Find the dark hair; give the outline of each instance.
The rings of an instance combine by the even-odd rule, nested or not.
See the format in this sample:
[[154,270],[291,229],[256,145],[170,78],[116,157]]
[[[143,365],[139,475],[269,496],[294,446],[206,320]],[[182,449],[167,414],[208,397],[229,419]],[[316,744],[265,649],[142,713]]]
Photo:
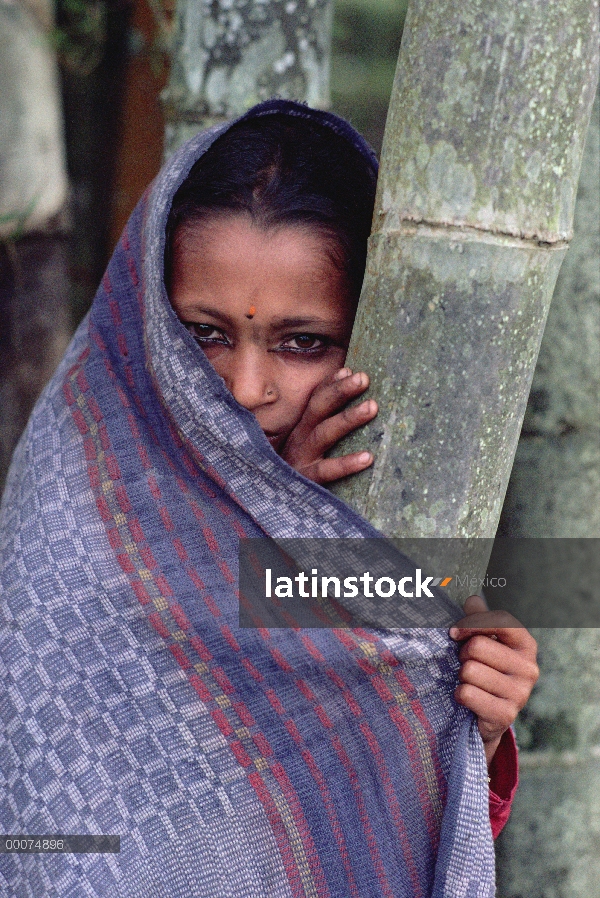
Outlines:
[[273,113],[237,122],[219,138],[193,166],[187,178],[176,192],[166,226],[165,282],[169,290],[175,232],[182,225],[201,221],[217,213],[247,214],[259,228],[268,229],[284,225],[311,227],[320,230],[329,240],[329,251],[333,261],[345,274],[351,295],[357,302],[362,284],[375,195],[376,175],[374,165],[350,140],[329,127],[303,117]]

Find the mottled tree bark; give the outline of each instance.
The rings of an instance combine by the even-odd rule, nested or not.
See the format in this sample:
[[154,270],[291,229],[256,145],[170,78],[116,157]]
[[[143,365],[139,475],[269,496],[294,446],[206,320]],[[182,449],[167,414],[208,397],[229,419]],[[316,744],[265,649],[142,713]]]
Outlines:
[[[557,281],[501,519],[501,531],[515,536],[540,538],[536,554],[540,568],[556,567],[556,555],[561,554],[565,564],[588,573],[596,566],[600,532],[600,99],[597,95],[586,144],[575,212],[573,241]],[[600,656],[600,629],[563,629],[534,630],[539,645],[541,676],[536,690],[517,724],[521,751],[521,784],[510,821],[498,844],[499,894],[502,898],[550,898],[588,898],[599,893],[600,873]],[[541,604],[545,598],[536,591],[537,566],[531,565],[522,588]],[[573,598],[566,589],[562,601],[576,623]],[[600,615],[598,584],[594,583],[597,606]]]
[[598,38],[597,5],[593,0],[509,0],[503,3],[414,0],[409,6],[388,117],[366,275],[347,364],[369,372],[380,412],[374,422],[340,444],[339,452],[369,447],[375,455],[374,467],[334,489],[389,536],[493,537],[512,463],[552,291],[570,237],[578,176],[597,76]]
[[167,155],[198,130],[239,115],[256,103],[272,96],[302,100],[315,107],[327,107],[329,103],[329,71],[332,15],[332,0],[252,0],[177,0],[170,80],[164,95],[166,118],[166,149]]
[[67,263],[64,230],[60,214],[66,198],[67,183],[56,63],[45,32],[52,17],[52,6],[47,0],[31,0],[27,3],[0,4],[0,230],[0,489],[1,493],[12,453],[35,401],[65,349],[71,333],[68,299]]

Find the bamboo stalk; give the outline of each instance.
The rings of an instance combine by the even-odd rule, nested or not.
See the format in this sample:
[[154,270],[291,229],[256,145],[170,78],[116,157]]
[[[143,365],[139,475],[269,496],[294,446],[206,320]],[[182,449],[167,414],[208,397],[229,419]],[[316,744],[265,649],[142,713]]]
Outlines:
[[585,137],[597,79],[598,53],[597,3],[592,0],[507,0],[503,3],[413,0],[408,11],[388,115],[367,271],[346,364],[369,373],[380,411],[374,422],[339,445],[337,454],[368,447],[376,457],[373,468],[334,487],[335,491],[389,536],[491,538],[496,530],[554,284],[571,236],[574,204]]

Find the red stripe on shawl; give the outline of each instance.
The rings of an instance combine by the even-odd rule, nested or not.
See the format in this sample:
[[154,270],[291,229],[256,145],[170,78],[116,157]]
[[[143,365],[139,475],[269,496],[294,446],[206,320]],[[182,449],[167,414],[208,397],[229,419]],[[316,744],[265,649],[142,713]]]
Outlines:
[[[125,408],[130,409],[130,404],[126,395],[124,391],[119,384],[115,384],[118,396]],[[128,415],[130,414],[128,411]]]
[[65,396],[68,405],[71,406],[75,403],[75,398],[71,387],[68,381],[65,381],[63,385],[63,392]]
[[241,657],[241,662],[243,665],[253,678],[259,682],[261,682],[265,679],[262,675],[252,663],[249,659]]
[[231,630],[225,623],[221,629],[222,634],[227,642],[230,646],[235,652],[240,652],[241,650],[240,644],[239,644]]
[[[157,617],[158,616],[153,616],[153,622],[157,628],[162,634],[162,624]],[[228,572],[232,581],[233,578],[226,565],[227,564],[222,564],[221,567],[224,574]],[[281,655],[278,661],[282,662],[282,666],[285,668],[291,669],[285,660]],[[292,794],[288,792],[291,788],[291,784],[286,783],[282,780],[280,784],[286,786],[286,790],[290,795]],[[218,546],[215,539],[214,544],[209,547],[214,551],[212,552],[218,552]],[[278,776],[280,780],[284,773],[283,768],[279,768],[278,771]],[[294,798],[297,805],[297,810],[301,810],[296,798],[294,792]],[[240,526],[237,533],[243,534],[243,528]],[[305,833],[305,839],[306,837],[310,838],[310,834],[307,829]],[[213,614],[216,609],[213,603]],[[257,779],[254,775],[252,779]],[[323,880],[323,885],[325,888],[325,884]],[[195,683],[196,687],[199,684]],[[197,509],[199,512],[200,510],[198,507]],[[263,748],[265,747],[263,744]],[[264,636],[264,630],[263,633]]]
[[[132,413],[128,412],[127,418],[133,438],[138,442],[141,438],[141,434],[134,415]],[[125,400],[124,405],[127,401],[126,398],[124,395]]]
[[111,453],[107,453],[105,460],[107,472],[110,474],[111,480],[121,480],[121,469],[119,468],[119,464],[115,456]]
[[223,669],[220,666],[216,665],[212,668],[211,673],[225,694],[230,695],[234,695],[235,690],[231,682]]
[[80,410],[76,408],[72,408],[72,414],[77,428],[82,436],[88,432],[88,426],[83,415]]
[[191,630],[191,624],[184,611],[179,604],[173,603],[170,607],[170,611],[177,624],[185,633]]
[[151,602],[151,598],[141,581],[134,581],[131,585],[138,599],[142,605],[146,605]]
[[[410,701],[411,708],[421,723],[428,737],[429,742],[432,749],[432,756],[440,789],[445,793],[446,783],[437,752],[437,740],[430,722],[425,713],[422,705],[415,695],[414,687],[408,678],[404,670],[397,664],[394,670],[394,675],[397,681],[407,694],[412,694],[414,696]],[[407,689],[410,682],[411,693]]]
[[[440,835],[440,816],[433,804],[414,728],[398,706],[396,699],[379,673],[376,664],[363,658],[356,658],[356,661],[369,677],[374,689],[382,700],[387,703],[389,716],[401,735],[406,748],[416,789],[432,848],[437,851]],[[441,807],[445,803],[446,793],[446,786],[437,755],[437,744],[434,736],[432,741],[427,739],[430,755],[435,774],[439,771],[441,777],[436,775],[436,782]],[[377,644],[377,638],[357,628],[352,635],[345,631],[334,631],[338,637],[354,654],[360,649],[353,636],[364,636],[370,644]],[[400,669],[398,660],[385,648],[380,657],[389,665],[393,659],[394,674]],[[413,702],[419,704],[416,700],[410,701],[404,690],[406,702],[412,710]],[[405,677],[411,692],[414,696],[414,685]],[[424,713],[420,707],[422,718]]]
[[327,885],[320,863],[320,860],[312,839],[312,835],[308,827],[297,795],[282,764],[276,761],[271,765],[271,770],[281,788],[284,795],[293,812],[297,817],[296,824],[304,843],[306,856],[311,869],[311,873],[316,885],[318,895],[323,897],[330,894]]
[[139,547],[140,555],[144,563],[149,570],[155,570],[157,567],[157,563],[151,550],[147,544]]
[[334,836],[346,875],[351,898],[360,898],[360,894],[357,886],[344,836],[327,783],[312,754],[308,748],[302,748],[301,753],[304,761],[319,789]]
[[259,773],[253,772],[248,775],[249,780],[260,800],[265,811],[278,845],[283,847],[283,851],[280,847],[287,878],[294,898],[307,898],[299,872],[296,867],[296,863],[288,841],[287,833],[279,812]]
[[[288,732],[292,738],[298,745],[302,745],[304,740],[297,726],[293,720],[289,719],[285,721],[284,725]],[[286,712],[282,709],[282,715]]]
[[204,592],[205,587],[204,583],[198,575],[196,571],[191,568],[188,573],[193,584],[200,593]]
[[[230,741],[230,748],[239,763],[245,768],[253,766],[253,762],[251,757],[246,751],[240,740]],[[227,722],[228,731],[222,730],[223,734],[227,736],[231,734],[229,723]],[[218,722],[218,718],[215,717],[215,721]]]
[[[309,702],[314,703],[316,702],[316,696],[308,684],[301,678],[298,677],[296,679],[296,686],[302,694]],[[272,650],[273,656],[276,657],[282,668],[288,672],[293,672],[293,668],[285,660],[278,650]]]
[[100,490],[101,486],[101,481],[99,469],[97,465],[92,462],[88,465],[88,470],[90,482],[93,490]]
[[[108,505],[104,496],[100,495],[96,497],[96,504],[101,517],[104,523],[113,522],[113,516]],[[93,490],[93,484],[91,484]]]
[[267,698],[272,706],[279,714],[284,715],[286,712],[284,707],[276,693],[270,688],[265,689],[265,694]]
[[121,512],[126,515],[132,511],[132,507],[128,497],[126,491],[122,485],[120,485],[115,487],[115,495],[120,508]]
[[197,674],[191,674],[189,677],[189,681],[201,699],[206,704],[210,704],[213,698],[211,693]]
[[173,544],[180,560],[185,563],[189,560],[188,554],[180,538],[175,536],[173,539]]
[[265,757],[272,757],[274,754],[272,749],[270,745],[265,738],[260,732],[256,732],[253,737],[254,742],[258,749],[263,755]]
[[144,536],[141,526],[138,519],[132,516],[129,520],[129,527],[131,535],[133,539],[136,544],[143,540]]
[[102,450],[106,452],[110,447],[110,442],[105,424],[100,424],[98,428],[98,434]]
[[362,732],[375,758],[392,817],[399,835],[403,855],[413,888],[412,898],[419,898],[423,894],[421,888],[419,874],[413,858],[408,834],[395,790],[388,773],[384,757],[378,742],[375,736],[367,723],[363,721],[359,725]]
[[192,663],[183,650],[179,645],[174,644],[170,644],[168,647],[171,652],[177,661],[184,670],[188,670],[192,667]]
[[[398,831],[399,839],[407,869],[415,890],[414,898],[418,898],[421,894],[418,872],[415,866],[406,829],[396,794],[391,781],[383,753],[377,740],[367,722],[363,720],[359,725],[360,730],[373,754],[386,795],[394,823]],[[333,668],[326,666],[324,671],[338,687],[348,706],[356,717],[362,717],[364,713],[345,683]],[[302,640],[306,648],[315,657],[325,662],[325,658],[312,641],[308,635],[303,634]],[[294,724],[295,732],[301,737]]]
[[377,841],[371,825],[358,778],[338,735],[332,733],[332,743],[349,779],[365,834],[372,862],[383,893],[389,898],[395,898],[387,879],[380,854],[377,845]]
[[[107,351],[106,345],[95,327],[91,321],[89,331],[90,337],[95,344],[98,348],[103,354]],[[68,372],[67,377],[71,376],[71,372]],[[83,359],[80,359],[79,363],[83,363]]]
[[117,555],[117,560],[121,567],[124,573],[131,577],[137,574],[136,568],[131,560],[128,555],[122,553]]
[[[421,895],[420,885],[406,830],[397,799],[385,762],[383,753],[374,735],[364,721],[360,726],[361,732],[373,754],[387,798],[393,802],[394,807],[390,806],[390,811],[397,830],[405,862],[411,881],[416,884],[415,898]],[[324,727],[329,730],[333,729],[330,719],[323,708],[317,704],[315,695],[301,678],[296,678],[296,684],[306,699],[313,703],[313,709]],[[339,756],[340,741],[337,734],[331,738],[336,751],[347,771],[355,792],[354,785],[358,780],[347,754],[344,759]],[[341,693],[354,713],[362,716],[362,710],[342,680]],[[360,802],[357,798],[357,805],[368,844],[374,845],[374,836],[371,830],[371,840],[369,843],[369,831],[365,826],[365,822],[368,818],[361,793]],[[304,741],[295,723],[289,719],[284,725],[296,743],[300,745]],[[266,690],[266,694],[273,707],[283,716],[286,711],[273,690]],[[303,635],[302,640],[307,648],[313,648],[311,654],[323,657],[307,635]],[[341,680],[331,667],[325,671],[331,674],[334,682]],[[374,858],[374,866],[381,871],[383,870],[381,859],[377,853],[379,869]],[[281,657],[279,652],[272,650],[272,655],[276,654]],[[268,640],[272,639],[269,633]]]
[[[86,378],[83,368],[79,368],[76,375],[76,381],[79,388],[82,393],[86,392],[90,388]],[[92,408],[90,407],[92,414],[94,414]],[[95,409],[98,409],[97,404]]]
[[331,720],[322,706],[318,704],[314,706],[314,710],[322,725],[327,729],[333,729],[333,724]]
[[162,521],[165,528],[168,532],[172,532],[175,528],[175,526],[169,513],[166,507],[162,506],[159,510],[159,513]]
[[116,527],[111,527],[107,529],[107,533],[110,545],[115,550],[120,550],[124,549],[122,540],[118,530]]
[[[256,721],[248,708],[241,702],[232,700],[232,706],[242,722],[246,727],[250,728],[256,725]],[[269,745],[267,753],[272,754],[271,750]]]
[[167,580],[163,574],[157,574],[155,580],[156,584],[162,595],[166,598],[173,598],[174,594]]
[[137,447],[138,452],[143,468],[146,470],[150,469],[152,466],[150,459],[146,450],[140,443]]
[[100,409],[96,401],[93,396],[89,396],[89,407],[93,418],[96,423],[99,423],[102,419],[102,414]]
[[160,636],[166,639],[170,638],[170,631],[166,626],[158,613],[154,612],[149,614],[148,618],[150,622]]
[[213,656],[200,638],[196,634],[190,638],[190,642],[192,646],[203,662],[207,663],[212,660]]
[[[222,562],[220,566],[222,571],[225,576],[233,582],[233,577],[226,564],[227,563]],[[245,535],[242,527],[240,526],[235,528],[239,535]],[[211,549],[218,552],[218,546],[215,539],[215,544],[213,547],[211,544]],[[308,836],[310,839],[310,833],[306,829],[305,838]],[[211,609],[213,612],[218,611],[215,607],[213,602],[213,608]],[[296,797],[297,809],[301,809]],[[291,789],[291,784],[289,784],[289,788]],[[323,885],[325,886],[324,880]]]
[[111,292],[106,291],[108,292],[108,304],[112,319],[115,326],[117,330],[117,339],[120,335],[119,330],[122,324],[122,320],[119,307],[117,303],[112,296]]
[[234,731],[225,714],[219,709],[215,709],[211,710],[211,716],[225,737],[230,737],[234,735]]

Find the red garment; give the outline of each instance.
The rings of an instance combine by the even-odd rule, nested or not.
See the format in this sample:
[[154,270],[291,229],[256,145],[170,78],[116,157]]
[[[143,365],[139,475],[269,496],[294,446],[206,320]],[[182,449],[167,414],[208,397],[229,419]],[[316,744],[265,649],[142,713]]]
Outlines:
[[503,735],[496,751],[489,769],[489,812],[493,838],[496,839],[504,827],[510,815],[512,803],[518,784],[518,755],[514,732],[509,728]]

